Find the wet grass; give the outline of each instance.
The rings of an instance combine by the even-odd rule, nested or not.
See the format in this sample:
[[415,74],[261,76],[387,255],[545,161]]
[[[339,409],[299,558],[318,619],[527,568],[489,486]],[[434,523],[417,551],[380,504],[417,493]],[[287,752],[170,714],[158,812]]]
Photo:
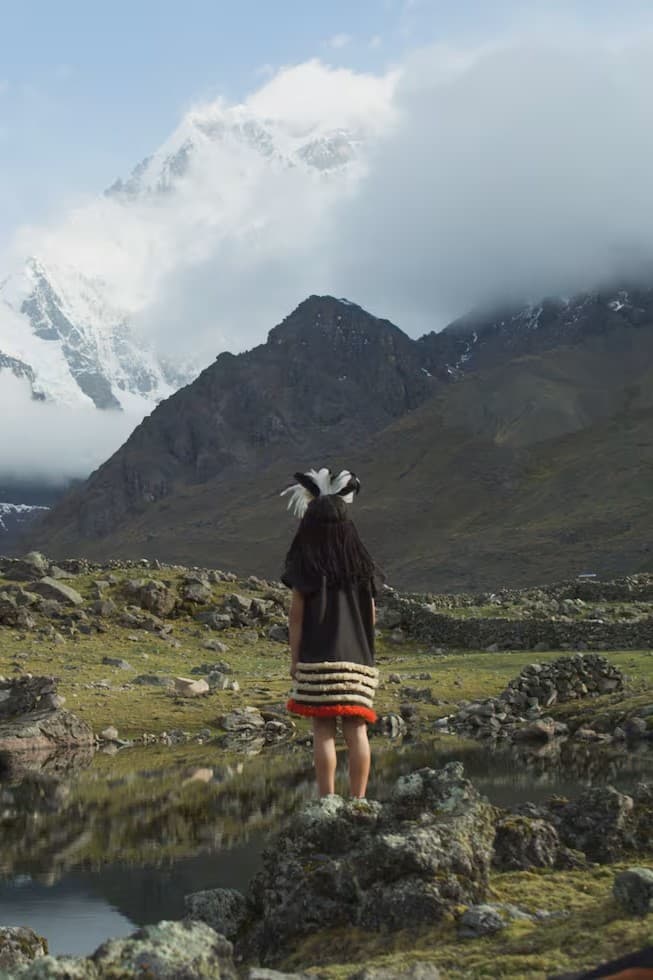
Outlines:
[[528,912],[546,911],[564,916],[529,922],[516,922],[493,936],[470,940],[457,939],[455,919],[429,929],[404,931],[392,934],[365,932],[349,929],[314,935],[300,944],[281,966],[287,969],[297,969],[311,963],[311,972],[325,980],[344,980],[352,975],[353,964],[382,966],[390,970],[404,968],[413,962],[427,961],[437,966],[448,980],[495,980],[542,980],[551,974],[588,967],[639,948],[651,941],[653,926],[650,920],[627,917],[611,897],[614,875],[626,865],[612,865],[581,872],[526,872],[496,875],[491,878],[489,901],[511,903]]

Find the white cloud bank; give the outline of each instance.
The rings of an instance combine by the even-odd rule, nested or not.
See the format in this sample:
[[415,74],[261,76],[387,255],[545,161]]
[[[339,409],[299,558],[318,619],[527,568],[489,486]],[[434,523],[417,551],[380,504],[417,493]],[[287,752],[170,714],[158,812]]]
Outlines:
[[3,372],[0,385],[0,477],[6,481],[33,481],[56,485],[75,477],[84,477],[105,460],[128,436],[142,418],[142,414],[112,411],[100,412],[90,406],[74,406],[38,401],[31,398],[29,384],[7,372]]
[[571,294],[615,277],[644,275],[653,281],[653,196],[650,185],[653,162],[653,105],[647,95],[653,84],[653,35],[620,42],[570,38],[546,41],[520,40],[471,52],[430,49],[407,64],[394,101],[399,124],[374,152],[369,176],[339,226],[342,245],[337,277],[346,291],[380,307],[413,332],[439,326],[472,307],[508,299],[538,298],[549,293]]
[[[551,293],[569,294],[617,276],[653,275],[653,201],[650,188],[653,156],[653,34],[619,41],[568,35],[524,37],[469,50],[434,47],[414,54],[400,68],[377,77],[311,62],[278,72],[239,107],[219,103],[195,107],[153,159],[147,172],[160,173],[167,157],[192,137],[201,147],[169,195],[143,195],[125,204],[104,197],[80,207],[54,229],[22,229],[15,242],[16,256],[33,253],[102,282],[107,293],[162,352],[209,363],[221,349],[241,350],[265,339],[266,332],[310,292],[347,296],[414,333],[440,327],[469,308],[506,299],[535,299]],[[89,429],[88,449],[79,452],[80,439],[51,441],[39,405],[23,405],[13,416],[15,435],[7,447],[3,425],[2,456],[26,464],[36,456],[62,467],[65,460],[101,458],[126,435],[122,419],[113,435]],[[340,172],[321,173],[269,160],[343,129],[359,135],[358,160]],[[257,119],[275,134],[270,156],[246,151],[227,136],[215,140],[216,126]],[[20,400],[2,373],[3,413]],[[92,412],[93,426],[107,426],[107,420]],[[65,422],[53,428],[73,434],[74,426]]]

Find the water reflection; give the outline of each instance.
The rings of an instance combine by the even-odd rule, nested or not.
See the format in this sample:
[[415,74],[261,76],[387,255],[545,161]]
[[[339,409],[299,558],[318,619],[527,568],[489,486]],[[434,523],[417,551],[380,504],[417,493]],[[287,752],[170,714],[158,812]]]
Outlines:
[[[122,751],[115,759],[101,758],[51,762],[44,771],[6,762],[0,780],[0,894],[0,924],[27,924],[47,935],[54,952],[88,953],[108,936],[126,934],[135,925],[182,916],[184,894],[207,887],[245,887],[255,872],[267,837],[281,828],[292,810],[314,794],[310,749],[297,744],[268,750],[256,757],[231,756],[211,750],[170,749],[153,754],[148,749]],[[438,768],[455,758],[463,763],[469,777],[489,800],[503,807],[556,795],[577,796],[586,785],[609,783],[627,791],[641,780],[653,781],[653,750],[642,744],[640,751],[626,751],[622,746],[564,742],[538,748],[507,747],[494,751],[485,746],[444,736],[425,743],[375,741],[370,796],[384,798],[399,775],[424,766]],[[337,789],[346,791],[345,758],[340,758]],[[201,770],[201,782],[191,778]]]

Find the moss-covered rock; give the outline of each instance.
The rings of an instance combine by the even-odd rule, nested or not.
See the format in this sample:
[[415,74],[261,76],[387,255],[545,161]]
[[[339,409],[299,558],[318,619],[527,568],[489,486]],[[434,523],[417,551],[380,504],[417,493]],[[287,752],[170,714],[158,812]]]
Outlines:
[[123,980],[129,976],[146,980],[226,980],[238,980],[233,960],[231,943],[204,923],[162,921],[157,924],[144,927],[126,938],[110,940],[98,948],[91,958],[102,980]]
[[423,769],[399,779],[388,802],[347,801],[331,795],[302,809],[281,837],[265,852],[263,869],[254,881],[248,896],[253,924],[244,940],[265,956],[288,946],[297,937],[329,927],[359,925],[372,930],[394,930],[445,919],[457,905],[481,901],[485,896],[492,854],[495,811],[465,778],[460,763],[450,763],[442,770]]
[[44,956],[48,951],[47,942],[44,938],[36,934],[31,928],[20,926],[2,926],[0,930],[0,971],[4,970],[9,975],[14,971],[38,957]]

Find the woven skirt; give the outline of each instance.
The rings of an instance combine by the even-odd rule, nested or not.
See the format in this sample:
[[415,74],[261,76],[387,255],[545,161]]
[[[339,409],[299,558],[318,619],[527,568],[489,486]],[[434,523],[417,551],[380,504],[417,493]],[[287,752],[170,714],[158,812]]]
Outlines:
[[288,710],[298,715],[317,717],[358,716],[372,724],[378,719],[373,707],[373,700],[378,681],[378,670],[374,667],[351,662],[329,662],[309,663],[299,662],[291,697],[287,704]]

